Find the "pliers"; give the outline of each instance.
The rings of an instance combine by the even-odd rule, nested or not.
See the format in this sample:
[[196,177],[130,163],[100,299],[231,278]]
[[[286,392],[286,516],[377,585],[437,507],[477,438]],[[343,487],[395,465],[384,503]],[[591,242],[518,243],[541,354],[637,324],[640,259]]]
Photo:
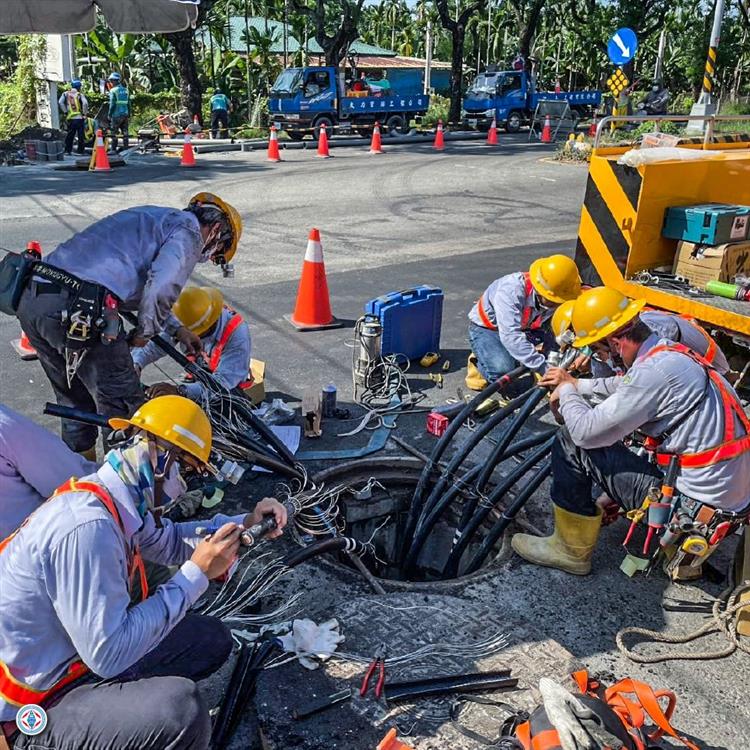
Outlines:
[[381,697],[385,680],[385,659],[387,647],[385,643],[381,643],[376,650],[373,659],[370,664],[361,685],[360,692],[360,696],[364,697],[368,690],[370,681],[376,669],[380,668],[377,682],[375,686],[375,695],[378,699]]

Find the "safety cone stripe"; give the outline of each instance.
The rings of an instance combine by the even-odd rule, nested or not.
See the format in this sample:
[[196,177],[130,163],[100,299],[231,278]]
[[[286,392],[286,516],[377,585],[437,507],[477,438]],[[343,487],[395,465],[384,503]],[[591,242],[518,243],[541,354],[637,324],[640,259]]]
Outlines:
[[94,161],[94,167],[93,171],[111,171],[111,167],[107,155],[102,130],[98,129],[96,132],[95,149],[92,155],[92,161]]
[[324,263],[323,254],[319,231],[318,229],[314,228],[311,232],[309,237],[304,260],[308,262],[317,263]]

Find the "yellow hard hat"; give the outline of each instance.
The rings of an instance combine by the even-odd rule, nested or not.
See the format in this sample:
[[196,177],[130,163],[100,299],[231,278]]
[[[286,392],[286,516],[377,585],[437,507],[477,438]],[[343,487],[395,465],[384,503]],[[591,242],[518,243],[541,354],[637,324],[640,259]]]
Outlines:
[[562,337],[571,329],[571,319],[576,300],[568,300],[560,305],[556,308],[551,319],[551,328],[555,337],[559,344],[566,343],[570,343],[561,341]]
[[223,296],[219,290],[211,287],[187,287],[181,293],[173,307],[172,312],[182,325],[194,334],[201,336],[213,326],[220,318],[224,304]]
[[190,399],[175,395],[168,395],[155,398],[143,404],[130,419],[114,418],[109,420],[110,427],[117,430],[132,427],[142,430],[165,441],[192,456],[205,465],[209,465],[209,458],[212,442],[212,429],[208,418],[202,409]]
[[631,300],[618,291],[608,287],[600,286],[584,291],[576,301],[571,320],[576,336],[574,346],[580,348],[591,344],[607,337],[626,325],[635,318],[646,303],[644,299]]
[[199,205],[203,205],[214,206],[223,212],[227,219],[231,229],[231,239],[229,244],[223,253],[225,262],[230,262],[236,252],[243,227],[242,220],[238,211],[230,204],[226,202],[215,194],[207,192],[200,192],[192,197],[189,202],[188,207]]
[[529,270],[531,282],[536,292],[546,299],[559,304],[568,300],[575,299],[581,293],[581,281],[576,263],[569,256],[557,254],[539,259],[532,263]]

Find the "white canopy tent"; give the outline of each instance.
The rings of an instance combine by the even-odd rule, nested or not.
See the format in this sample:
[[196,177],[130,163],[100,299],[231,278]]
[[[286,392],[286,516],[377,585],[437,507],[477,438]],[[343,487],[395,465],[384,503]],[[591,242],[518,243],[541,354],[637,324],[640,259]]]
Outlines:
[[200,0],[0,0],[0,34],[38,33],[43,34],[71,34],[91,31],[95,26],[97,8],[102,12],[111,30],[121,33],[166,33],[184,30],[195,22]]

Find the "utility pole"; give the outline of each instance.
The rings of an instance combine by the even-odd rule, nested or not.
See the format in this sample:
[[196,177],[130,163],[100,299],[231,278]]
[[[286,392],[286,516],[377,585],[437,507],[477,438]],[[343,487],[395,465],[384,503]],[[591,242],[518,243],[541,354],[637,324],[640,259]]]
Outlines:
[[288,0],[284,0],[284,14],[283,37],[283,49],[284,69],[288,68],[288,25],[289,21],[288,14],[289,7],[288,4]]
[[[694,116],[703,115],[712,115],[716,113],[716,104],[712,96],[715,83],[715,71],[718,48],[724,11],[724,0],[716,0],[712,31],[705,65],[702,89],[698,102],[693,105],[690,114]],[[689,121],[686,130],[690,132],[704,132],[706,125],[706,121]]]
[[491,45],[492,23],[492,14],[493,0],[488,0],[488,19],[487,38],[486,59],[485,63],[485,67],[488,67],[490,63],[490,49]]
[[657,56],[654,73],[654,82],[658,82],[661,86],[663,75],[663,62],[666,40],[666,27],[661,32],[659,40]]
[[424,90],[423,94],[429,94],[431,87],[432,46],[432,21],[428,20],[426,25],[425,54]]

